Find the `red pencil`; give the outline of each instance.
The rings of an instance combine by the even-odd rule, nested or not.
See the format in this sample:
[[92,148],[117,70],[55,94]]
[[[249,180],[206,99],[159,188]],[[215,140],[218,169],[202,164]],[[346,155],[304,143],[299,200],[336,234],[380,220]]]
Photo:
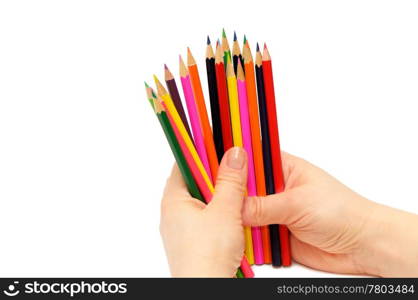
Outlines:
[[[266,99],[270,141],[271,154],[274,178],[275,193],[283,192],[285,186],[284,181],[282,164],[280,146],[278,127],[275,96],[273,76],[271,60],[266,44],[265,43],[263,54],[262,61]],[[291,258],[289,238],[289,231],[285,225],[280,225],[279,230],[280,242],[281,246],[282,262],[283,266],[291,266]]]
[[224,152],[233,147],[233,138],[231,128],[230,112],[229,107],[229,100],[227,88],[226,78],[223,57],[223,52],[221,46],[218,41],[216,48],[215,60],[216,82],[217,80],[218,95],[222,132],[223,143],[224,147]]

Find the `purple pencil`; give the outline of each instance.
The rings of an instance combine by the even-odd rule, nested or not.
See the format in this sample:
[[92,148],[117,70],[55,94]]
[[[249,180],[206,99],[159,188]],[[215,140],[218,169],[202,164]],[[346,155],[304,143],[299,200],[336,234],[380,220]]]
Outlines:
[[[248,105],[247,91],[245,78],[242,66],[240,61],[238,59],[237,76],[237,82],[239,103],[240,113],[241,127],[243,140],[243,146],[247,153],[248,159],[248,180],[247,182],[248,196],[257,196],[256,183],[252,148],[251,131],[249,116]],[[255,227],[251,227],[252,234],[254,255],[254,259],[256,264],[264,264],[264,256],[263,251],[261,229],[257,226]]]
[[165,73],[165,81],[170,95],[182,121],[190,137],[192,138],[191,130],[190,129],[186,116],[182,103],[180,95],[174,77],[168,68],[167,65],[164,65]]

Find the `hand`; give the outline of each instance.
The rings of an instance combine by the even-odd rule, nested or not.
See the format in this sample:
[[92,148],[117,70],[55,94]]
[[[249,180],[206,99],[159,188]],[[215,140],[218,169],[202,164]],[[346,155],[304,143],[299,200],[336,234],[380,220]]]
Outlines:
[[418,216],[381,205],[368,200],[352,191],[322,170],[303,160],[289,154],[283,153],[282,157],[286,187],[284,193],[262,197],[252,197],[245,200],[243,211],[244,223],[251,225],[286,224],[291,232],[291,250],[293,259],[302,264],[320,270],[339,273],[360,274],[366,274],[378,276],[418,276],[418,235],[415,230],[418,226]]
[[241,211],[247,180],[247,159],[246,152],[241,148],[235,147],[226,152],[219,168],[213,200],[207,205],[191,197],[186,187],[177,165],[175,165],[166,186],[161,207],[161,222],[160,229],[169,263],[171,272],[174,277],[234,277],[244,253],[244,238]]

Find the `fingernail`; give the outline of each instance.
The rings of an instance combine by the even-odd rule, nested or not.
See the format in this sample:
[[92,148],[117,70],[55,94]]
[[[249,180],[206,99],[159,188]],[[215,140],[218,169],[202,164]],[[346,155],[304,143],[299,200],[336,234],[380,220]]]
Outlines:
[[243,168],[245,161],[245,157],[244,150],[240,147],[235,147],[228,153],[227,164],[230,168],[231,168],[239,170]]

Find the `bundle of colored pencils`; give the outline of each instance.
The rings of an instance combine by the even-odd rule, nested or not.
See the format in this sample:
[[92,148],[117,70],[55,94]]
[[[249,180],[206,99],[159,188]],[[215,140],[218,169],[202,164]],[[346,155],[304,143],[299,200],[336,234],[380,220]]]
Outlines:
[[[148,99],[162,127],[190,193],[193,197],[207,203],[211,201],[219,163],[227,150],[234,146],[242,147],[246,150],[248,158],[248,177],[247,192],[248,196],[263,196],[283,192],[284,182],[280,148],[271,57],[265,44],[262,54],[257,43],[255,63],[254,62],[248,41],[245,37],[242,54],[235,32],[232,53],[224,30],[222,36],[222,44],[218,40],[215,53],[208,36],[206,54],[206,66],[211,115],[211,124],[209,120],[197,64],[190,50],[187,51],[187,67],[180,55],[179,72],[188,118],[174,77],[165,64],[165,86],[154,76],[156,91],[145,83]],[[254,277],[250,265],[272,264],[274,266],[290,266],[291,259],[288,229],[285,225],[272,225],[257,227],[244,227],[245,239],[245,255],[237,272],[237,277]]]

